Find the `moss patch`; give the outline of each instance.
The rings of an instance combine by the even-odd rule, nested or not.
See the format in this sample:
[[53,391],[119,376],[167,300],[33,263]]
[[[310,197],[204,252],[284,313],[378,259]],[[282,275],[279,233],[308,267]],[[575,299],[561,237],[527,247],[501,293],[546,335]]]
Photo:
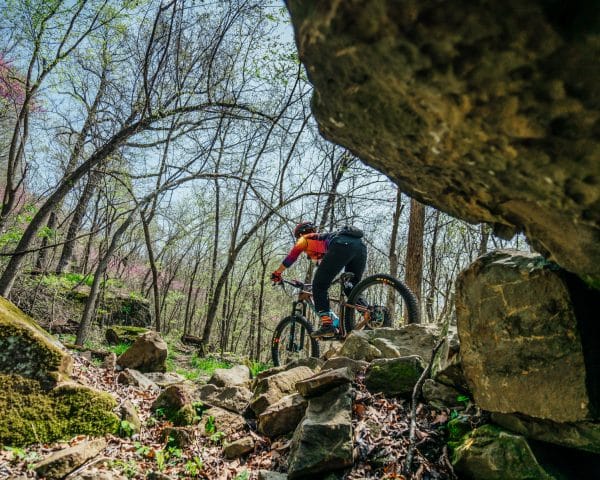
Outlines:
[[461,443],[453,452],[452,462],[457,472],[467,478],[484,478],[492,480],[502,480],[507,478],[506,472],[511,472],[510,478],[517,480],[549,480],[553,478],[539,465],[525,438],[521,436],[508,433],[492,425],[485,425],[472,431],[463,437]]
[[57,382],[70,374],[72,366],[72,359],[62,348],[59,342],[37,325],[34,320],[29,317],[9,301],[0,296],[0,372],[15,374],[40,381],[44,388],[50,388]]
[[414,387],[425,367],[421,358],[417,356],[408,356],[391,359],[380,359],[373,362],[367,372],[365,379],[365,384],[368,390],[374,393],[381,392],[393,395],[410,395]]
[[62,384],[46,393],[38,381],[14,375],[0,374],[0,409],[2,416],[0,423],[0,444],[15,446],[23,446],[38,442],[50,442],[61,439],[66,439],[78,434],[95,435],[102,435],[106,433],[116,433],[119,426],[119,419],[111,410],[116,407],[116,402],[109,394],[97,391],[85,386],[74,384]]

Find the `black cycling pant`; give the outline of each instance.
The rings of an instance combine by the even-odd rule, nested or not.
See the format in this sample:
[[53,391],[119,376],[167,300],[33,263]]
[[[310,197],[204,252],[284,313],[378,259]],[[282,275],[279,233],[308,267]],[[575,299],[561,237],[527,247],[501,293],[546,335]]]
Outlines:
[[[361,279],[365,269],[367,257],[367,250],[365,245],[360,238],[343,235],[338,235],[332,239],[327,252],[322,259],[315,273],[312,284],[314,302],[317,312],[325,312],[330,310],[330,306],[328,298],[328,290],[335,276],[344,269],[345,272],[350,272],[355,275],[351,283],[356,284]],[[346,291],[347,296],[351,291]]]

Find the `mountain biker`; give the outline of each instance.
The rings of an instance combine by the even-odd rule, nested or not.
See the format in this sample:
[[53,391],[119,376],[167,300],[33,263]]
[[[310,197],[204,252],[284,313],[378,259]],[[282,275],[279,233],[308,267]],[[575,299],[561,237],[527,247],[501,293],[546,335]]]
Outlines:
[[[310,259],[318,264],[312,283],[312,290],[315,308],[320,318],[321,325],[319,329],[312,333],[311,337],[326,338],[333,337],[338,333],[339,321],[336,315],[331,311],[328,296],[328,290],[335,276],[343,269],[354,274],[353,280],[355,284],[360,280],[365,270],[367,255],[366,246],[362,240],[362,232],[354,227],[345,227],[338,232],[324,233],[318,233],[315,225],[311,222],[306,221],[298,224],[294,230],[294,235],[297,240],[295,244],[278,268],[271,275],[271,280],[277,284],[282,283],[282,272],[293,264],[301,253],[305,252]],[[351,291],[351,286],[346,288]],[[346,296],[351,292],[346,291]]]

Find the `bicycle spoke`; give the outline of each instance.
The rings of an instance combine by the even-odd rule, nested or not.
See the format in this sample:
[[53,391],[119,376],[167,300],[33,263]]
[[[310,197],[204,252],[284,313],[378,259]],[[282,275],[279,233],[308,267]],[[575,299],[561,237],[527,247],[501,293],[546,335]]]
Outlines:
[[293,320],[291,316],[280,324],[274,337],[272,346],[274,359],[275,364],[283,365],[292,361],[310,357],[311,355],[318,354],[315,350],[314,341],[310,337],[307,325],[304,321]]
[[[353,300],[357,305],[356,309],[361,320],[367,318],[369,328],[378,328],[386,326],[392,326],[397,327],[409,323],[406,317],[408,312],[412,307],[412,305],[407,305],[406,298],[398,288],[398,282],[391,279],[391,277],[380,275],[382,276],[374,276],[368,279],[363,286],[352,292]],[[362,305],[368,305],[368,313],[364,312]],[[412,302],[412,295],[410,299]]]

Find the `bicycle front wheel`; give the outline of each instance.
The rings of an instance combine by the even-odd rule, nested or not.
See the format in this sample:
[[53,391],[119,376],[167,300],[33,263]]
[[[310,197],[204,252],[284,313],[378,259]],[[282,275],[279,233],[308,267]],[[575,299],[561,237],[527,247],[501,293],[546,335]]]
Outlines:
[[313,329],[310,323],[303,317],[296,315],[292,315],[281,320],[277,326],[272,339],[272,358],[274,366],[284,365],[292,361],[312,357],[319,358],[319,346],[317,340],[310,337]]
[[348,304],[356,305],[355,310],[359,312],[361,320],[367,319],[366,327],[373,328],[400,326],[407,323],[420,323],[417,299],[407,286],[401,281],[389,275],[383,274],[378,274],[368,277],[359,282],[352,290],[348,298]]

